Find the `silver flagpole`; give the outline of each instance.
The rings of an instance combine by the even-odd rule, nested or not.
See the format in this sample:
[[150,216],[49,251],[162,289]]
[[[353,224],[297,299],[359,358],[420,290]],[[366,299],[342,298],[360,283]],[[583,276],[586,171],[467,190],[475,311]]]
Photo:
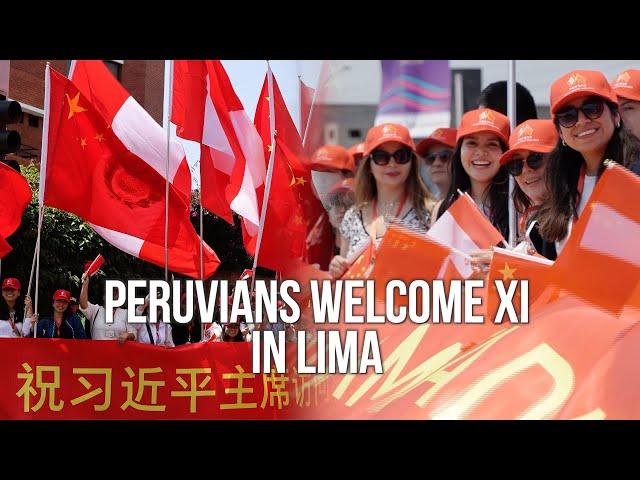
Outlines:
[[169,257],[168,253],[169,211],[169,181],[170,159],[170,124],[172,87],[173,69],[173,64],[172,60],[165,60],[165,98],[167,99],[165,115],[166,117],[167,144],[166,161],[165,197],[165,225],[164,248],[165,279],[168,283],[168,261]]
[[[507,97],[507,114],[509,118],[511,131],[513,131],[516,125],[516,60],[508,60],[508,67]],[[516,244],[517,224],[517,213],[513,198],[513,192],[515,188],[515,181],[513,176],[509,175],[509,195],[508,202],[509,224],[509,244],[514,248]]]
[[273,172],[275,158],[276,148],[275,110],[274,105],[275,101],[273,91],[273,74],[270,67],[269,61],[267,61],[267,72],[269,101],[270,127],[271,137],[270,141],[271,149],[267,172],[263,201],[255,253],[252,271],[253,271],[251,287],[251,292],[254,292],[257,265],[264,227]]

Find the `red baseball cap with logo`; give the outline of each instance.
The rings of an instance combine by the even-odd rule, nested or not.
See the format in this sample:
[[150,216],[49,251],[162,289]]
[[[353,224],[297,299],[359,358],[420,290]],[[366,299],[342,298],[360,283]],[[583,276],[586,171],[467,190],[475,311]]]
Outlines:
[[620,73],[612,83],[612,89],[617,96],[636,101],[640,101],[640,70],[633,69],[629,69]]
[[456,144],[457,129],[453,128],[438,128],[416,146],[417,153],[422,156],[426,155],[429,148],[435,145],[441,145],[452,148],[455,148]]
[[354,158],[354,162],[356,163],[363,158],[364,154],[364,148],[365,150],[364,142],[362,142],[354,145],[349,148],[348,151],[352,156]]
[[59,300],[70,302],[71,300],[71,294],[69,291],[62,289],[57,289],[53,295],[53,299],[54,301]]
[[611,86],[603,74],[597,71],[583,70],[575,70],[564,75],[553,82],[551,86],[550,97],[551,112],[553,116],[562,106],[576,98],[587,96],[599,96],[609,101],[617,104],[617,97]]
[[509,143],[510,125],[508,117],[496,111],[486,108],[468,111],[464,114],[459,125],[457,132],[456,142],[471,134],[478,133],[495,133],[505,144]]
[[415,151],[415,145],[407,127],[399,124],[391,123],[386,123],[372,127],[368,132],[364,144],[364,156],[366,157],[371,154],[372,151],[384,143],[393,142],[398,142],[408,147],[413,151]]
[[317,171],[340,171],[347,170],[355,172],[355,161],[353,156],[349,153],[347,149],[339,145],[325,145],[315,151],[311,158],[311,169]]
[[21,289],[21,285],[20,281],[16,278],[5,278],[2,283],[2,290],[8,289],[12,289],[17,290]]
[[517,151],[531,151],[541,153],[549,153],[555,148],[559,140],[559,135],[552,120],[540,120],[532,119],[524,122],[517,126],[512,133],[509,140],[509,150],[503,154],[500,160],[500,164],[504,164],[508,162]]

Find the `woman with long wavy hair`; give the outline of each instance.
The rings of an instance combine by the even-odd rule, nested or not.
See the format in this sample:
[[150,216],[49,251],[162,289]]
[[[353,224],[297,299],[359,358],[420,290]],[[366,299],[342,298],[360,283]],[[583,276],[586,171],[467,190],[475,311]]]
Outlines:
[[610,159],[628,168],[640,155],[640,142],[623,127],[616,95],[602,73],[595,71],[580,70],[569,72],[558,79],[551,85],[551,113],[560,137],[556,147],[549,155],[546,178],[548,193],[548,198],[540,207],[537,217],[542,238],[556,243],[556,250],[559,255],[571,232],[572,224],[582,213],[597,181],[605,169],[604,160]]
[[398,124],[387,123],[376,126],[369,130],[365,139],[364,156],[357,170],[355,180],[355,205],[345,213],[340,230],[343,238],[340,255],[335,256],[330,263],[329,272],[335,278],[339,278],[345,273],[354,257],[363,246],[370,242],[374,252],[392,220],[416,231],[426,232],[430,224],[430,211],[434,203],[433,196],[421,177],[414,143],[407,128]]

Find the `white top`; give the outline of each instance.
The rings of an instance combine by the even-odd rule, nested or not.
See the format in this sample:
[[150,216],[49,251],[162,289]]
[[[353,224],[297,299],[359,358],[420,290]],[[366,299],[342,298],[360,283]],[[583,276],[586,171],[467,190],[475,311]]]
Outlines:
[[[155,345],[164,345],[168,347],[174,347],[174,341],[173,343],[171,324],[160,321],[156,323],[150,323],[149,327],[151,331]],[[151,344],[146,322],[140,324],[135,324],[135,328],[137,333],[137,341],[140,343]],[[140,306],[136,308],[136,315],[143,315],[144,311],[144,307]]]
[[23,323],[19,322],[15,323],[15,327],[17,331],[21,333],[21,335],[17,334],[14,329],[13,329],[9,320],[0,320],[0,338],[12,338],[19,337],[24,334],[23,330]]
[[[170,347],[174,347],[172,335],[171,325],[163,322],[159,322],[154,324],[149,324],[155,345],[164,345]],[[134,324],[137,331],[137,341],[140,343],[151,344],[146,323]]]
[[137,337],[137,332],[135,326],[127,324],[127,310],[116,307],[113,317],[113,323],[109,324],[106,323],[106,312],[104,307],[88,302],[88,306],[86,309],[80,308],[80,310],[90,322],[91,330],[91,338],[94,340],[117,340],[119,335],[125,332],[132,333]]
[[[578,213],[578,218],[582,214],[595,187],[597,180],[597,176],[585,175],[583,189],[577,211]],[[562,240],[555,242],[556,250],[558,256],[566,244],[566,243],[571,234],[572,228],[573,219],[570,219],[568,225],[568,231],[566,236]]]

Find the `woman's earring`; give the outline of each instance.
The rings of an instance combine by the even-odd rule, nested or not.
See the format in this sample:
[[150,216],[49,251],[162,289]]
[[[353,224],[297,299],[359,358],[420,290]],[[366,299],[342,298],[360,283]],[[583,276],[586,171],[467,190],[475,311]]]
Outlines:
[[562,139],[562,145],[566,147],[567,145],[564,139]]

